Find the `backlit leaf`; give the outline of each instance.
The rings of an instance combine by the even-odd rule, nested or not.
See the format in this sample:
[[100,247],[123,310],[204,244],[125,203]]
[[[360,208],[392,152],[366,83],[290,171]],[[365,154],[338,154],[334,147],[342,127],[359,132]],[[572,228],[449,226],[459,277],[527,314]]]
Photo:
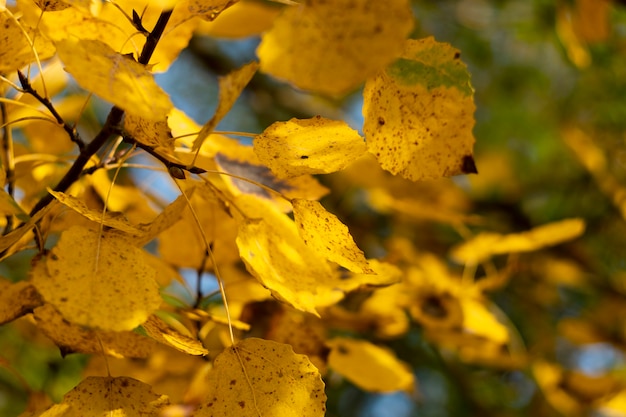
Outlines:
[[195,33],[217,37],[238,38],[257,35],[271,28],[273,21],[280,13],[281,9],[265,3],[261,3],[245,1],[239,1],[220,14],[219,18],[211,22],[204,23],[199,26]]
[[363,138],[343,121],[335,121],[318,116],[314,118],[301,120],[293,119],[286,122],[275,122],[254,139],[254,150],[261,162],[268,166],[279,178],[286,178],[309,174],[316,174],[329,173],[341,170],[366,152],[366,146]]
[[163,408],[169,404],[167,396],[153,393],[150,385],[128,377],[98,377],[92,376],[85,379],[72,390],[65,395],[61,403],[53,406],[41,415],[41,417],[86,417],[90,416],[123,417],[161,417]]
[[174,140],[167,123],[167,117],[160,120],[147,119],[142,114],[135,114],[129,112],[125,115],[124,124],[124,129],[136,140],[140,143],[156,148],[160,148],[163,150],[174,150]]
[[38,32],[27,27],[21,29],[14,19],[10,16],[8,11],[0,12],[0,73],[5,74],[16,70],[36,61],[35,55],[32,50],[30,43],[22,31],[23,30],[29,35],[30,41],[34,41],[35,48],[40,60],[50,58],[54,53],[55,49],[51,42],[43,37]]
[[459,51],[444,43],[440,43],[431,38],[407,41],[405,49],[400,58],[376,76],[367,81],[363,94],[364,99],[363,112],[365,119],[363,128],[369,151],[375,155],[382,167],[390,172],[412,180],[433,179],[467,173],[476,173],[472,155],[474,140],[473,133],[475,106],[473,100],[473,92],[466,67],[460,60]]
[[349,232],[348,228],[334,215],[330,213],[317,201],[294,199],[292,203],[294,210],[294,219],[300,235],[306,244],[318,254],[354,272],[361,273],[371,273],[375,272],[369,267],[363,252],[357,246]]
[[41,305],[43,301],[40,295],[32,284],[24,281],[12,283],[4,279],[0,278],[0,325],[14,320],[30,312],[35,308]]
[[142,325],[148,335],[159,342],[185,353],[192,355],[207,355],[209,352],[202,344],[199,340],[191,338],[180,333],[168,326],[166,322],[154,315],[152,315]]
[[28,221],[29,217],[23,210],[15,200],[12,196],[3,189],[0,189],[0,215],[14,215],[22,221]]
[[46,258],[40,259],[32,269],[32,282],[47,302],[54,305],[67,320],[73,323],[104,330],[124,331],[131,330],[146,320],[161,304],[161,299],[155,279],[155,271],[145,264],[140,249],[130,245],[124,237],[106,233],[101,236],[96,232],[80,227],[72,227],[61,234],[59,241]]
[[196,150],[200,148],[202,144],[223,118],[231,109],[236,100],[238,99],[246,85],[247,85],[258,68],[258,62],[251,62],[225,76],[219,78],[219,95],[217,108],[213,117],[203,126],[193,144],[192,150]]
[[235,346],[227,348],[215,359],[214,366],[209,375],[209,393],[206,399],[192,416],[197,417],[215,417],[232,416],[247,417],[274,416],[323,417],[325,413],[326,396],[324,392],[324,384],[318,371],[305,355],[294,354],[291,346],[257,338],[250,338],[237,343]]
[[34,317],[38,328],[60,348],[62,354],[78,353],[104,354],[114,357],[147,358],[155,348],[155,341],[130,331],[114,332],[89,329],[69,322],[50,304],[46,304],[34,310]]
[[156,83],[151,73],[142,65],[130,58],[116,52],[106,44],[100,41],[69,38],[56,42],[57,51],[67,71],[72,74],[78,83],[82,87],[121,108],[150,120],[163,120],[172,107],[169,97]]
[[478,235],[472,239],[454,248],[451,253],[452,258],[459,262],[471,264],[483,262],[493,255],[533,251],[548,246],[552,246],[576,238],[584,232],[585,224],[583,220],[578,218],[573,218],[559,221],[536,227],[526,232],[504,235],[496,233],[485,232]]
[[328,359],[329,367],[349,380],[363,390],[375,392],[389,392],[403,390],[411,393],[415,388],[415,379],[408,365],[400,361],[391,350],[377,346],[367,341],[344,338],[334,338],[326,342],[331,349]]
[[182,217],[183,211],[187,206],[187,199],[191,198],[194,191],[194,187],[190,187],[185,190],[186,195],[180,195],[172,202],[165,207],[157,217],[147,224],[141,225],[141,228],[143,232],[141,236],[135,238],[136,246],[143,246],[150,241],[154,239],[157,235],[166,230],[178,222]]
[[56,192],[48,188],[48,192],[53,195],[56,199],[64,205],[79,213],[90,220],[99,224],[101,223],[108,227],[110,227],[127,233],[137,235],[141,233],[140,229],[125,219],[121,213],[116,213],[106,212],[104,217],[102,211],[94,210],[87,207],[84,202],[71,195],[60,192]]
[[372,1],[368,0],[337,0],[330,2],[319,0],[311,0],[294,7],[289,7],[275,20],[273,28],[265,33],[257,51],[261,64],[261,70],[279,78],[285,79],[300,88],[335,95],[346,93],[387,65],[402,51],[403,43],[413,26],[413,17],[407,0]]

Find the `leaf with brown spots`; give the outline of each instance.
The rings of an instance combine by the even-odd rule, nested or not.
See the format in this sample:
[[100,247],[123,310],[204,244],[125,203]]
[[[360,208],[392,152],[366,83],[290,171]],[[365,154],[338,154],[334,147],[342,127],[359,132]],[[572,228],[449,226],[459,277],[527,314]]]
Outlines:
[[472,155],[475,140],[472,131],[475,122],[473,116],[475,108],[469,74],[465,65],[460,60],[459,51],[444,43],[440,43],[431,38],[407,41],[405,49],[400,58],[376,76],[367,81],[363,94],[364,98],[363,113],[365,120],[363,128],[369,151],[374,155],[385,170],[411,180],[423,180],[477,172]]
[[0,277],[0,325],[14,320],[28,313],[42,304],[42,298],[32,284],[24,281],[15,283],[12,283]]
[[294,354],[292,346],[262,339],[250,338],[239,342],[235,345],[224,350],[214,361],[214,366],[209,375],[207,384],[210,388],[207,397],[195,413],[193,417],[220,417],[227,416],[250,417],[268,416],[279,417],[324,417],[326,398],[324,384],[317,369],[305,355]]

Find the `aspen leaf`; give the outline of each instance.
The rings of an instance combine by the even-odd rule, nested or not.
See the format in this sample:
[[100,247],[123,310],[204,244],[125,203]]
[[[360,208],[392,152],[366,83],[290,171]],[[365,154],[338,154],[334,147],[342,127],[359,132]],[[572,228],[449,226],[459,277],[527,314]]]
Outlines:
[[257,35],[271,28],[273,21],[280,13],[281,9],[264,3],[241,1],[234,4],[220,14],[219,18],[211,22],[202,22],[195,33],[216,37],[239,38]]
[[187,199],[192,198],[195,188],[190,187],[185,190],[186,195],[180,195],[172,202],[165,207],[157,217],[153,219],[150,223],[141,225],[143,233],[134,240],[137,246],[143,246],[147,243],[155,238],[155,237],[175,224],[182,218],[184,209],[187,207]]
[[193,415],[195,417],[212,417],[235,416],[244,417],[275,416],[324,417],[326,398],[324,391],[324,384],[318,371],[305,355],[295,354],[291,346],[263,339],[251,338],[239,342],[235,345],[226,349],[215,359],[213,368],[208,377],[209,392],[205,400]]
[[225,76],[219,78],[219,95],[217,108],[213,117],[203,126],[193,144],[192,151],[198,150],[209,135],[223,118],[231,109],[236,100],[238,99],[246,85],[247,85],[258,68],[258,62],[251,62]]
[[152,75],[146,68],[132,59],[116,52],[108,45],[100,41],[69,38],[56,42],[57,51],[67,71],[72,74],[80,86],[121,108],[150,120],[163,120],[173,107],[168,96],[156,83]]
[[58,346],[64,356],[70,353],[80,353],[103,354],[114,357],[147,358],[155,348],[155,341],[130,331],[114,332],[89,329],[69,322],[49,303],[34,309],[34,317],[38,328]]
[[95,416],[118,417],[159,417],[163,415],[161,410],[170,403],[167,396],[153,393],[151,386],[132,378],[126,377],[101,377],[91,376],[83,380],[72,390],[65,395],[61,403],[55,405],[43,413],[40,417],[80,417]]
[[51,12],[63,10],[71,6],[67,2],[59,0],[36,0],[35,3],[42,11]]
[[63,232],[57,244],[44,259],[39,260],[32,270],[32,282],[45,300],[56,307],[65,319],[73,323],[99,329],[116,331],[131,330],[145,321],[161,304],[161,299],[155,279],[155,271],[146,265],[140,249],[133,246],[122,236],[104,233],[101,237],[97,232],[75,226]]
[[41,36],[38,31],[32,30],[27,27],[22,27],[10,16],[8,11],[0,11],[0,73],[6,74],[21,68],[31,63],[36,61],[30,42],[25,36],[23,30],[29,35],[30,41],[34,41],[34,47],[40,60],[48,59],[55,53],[54,45],[48,40]]
[[32,284],[24,281],[12,283],[0,277],[0,325],[10,322],[30,312],[35,308],[41,305],[43,301],[40,295]]
[[295,222],[299,233],[304,242],[319,255],[340,265],[351,271],[359,273],[375,273],[369,266],[363,252],[357,246],[349,232],[348,228],[334,215],[330,213],[317,201],[294,199],[292,202]]
[[192,355],[207,355],[209,352],[198,339],[193,339],[178,332],[171,328],[165,321],[154,315],[152,315],[142,325],[148,335],[159,342],[185,353]]
[[56,202],[41,210],[29,219],[22,227],[18,228],[3,236],[0,236],[0,251],[4,252],[4,256],[0,260],[10,256],[13,252],[7,250],[11,248],[12,251],[16,251],[20,249],[21,244],[18,244],[22,238],[30,232],[44,216],[58,204]]
[[439,43],[431,37],[420,40],[409,40],[401,57],[383,71],[367,81],[363,94],[364,99],[363,112],[365,120],[363,128],[369,151],[374,155],[385,170],[411,180],[433,179],[467,173],[476,173],[472,153],[475,140],[472,133],[475,107],[473,100],[473,92],[466,67],[460,60],[459,51],[444,43]]
[[463,312],[463,328],[470,333],[481,336],[499,344],[505,344],[509,342],[509,334],[507,328],[500,322],[496,318],[493,313],[488,310],[482,302],[468,297],[461,297],[460,301]]
[[402,51],[403,43],[413,26],[413,18],[408,0],[388,0],[383,2],[366,0],[338,0],[331,2],[312,0],[294,7],[285,8],[283,14],[276,19],[272,28],[263,35],[257,53],[261,63],[261,70],[279,78],[285,79],[300,88],[332,95],[343,94],[356,87],[367,78],[386,66]]
[[167,122],[167,117],[159,120],[154,120],[150,118],[146,118],[140,114],[134,114],[129,112],[125,115],[124,124],[124,129],[139,143],[155,148],[160,148],[164,150],[174,150],[174,140]]
[[552,246],[576,238],[584,232],[585,224],[583,220],[578,218],[572,218],[551,223],[534,228],[526,232],[504,235],[490,232],[482,233],[470,240],[454,248],[451,253],[452,258],[459,262],[474,264],[483,262],[493,255],[533,251],[548,246]]
[[415,379],[408,365],[400,361],[390,350],[375,345],[367,341],[344,338],[333,338],[326,343],[331,350],[328,359],[329,367],[349,380],[361,389],[374,392],[389,392],[403,390],[411,393],[415,388]]
[[25,222],[28,221],[29,217],[22,209],[12,196],[3,189],[0,189],[0,215],[14,215],[20,220]]
[[87,207],[84,202],[68,194],[58,192],[48,189],[48,192],[54,196],[59,202],[77,212],[92,221],[127,233],[137,235],[141,233],[140,229],[125,219],[121,213],[117,213],[115,214],[107,211],[103,217],[102,211],[94,210]]
[[266,165],[280,178],[288,178],[308,174],[318,174],[329,173],[341,170],[366,152],[366,146],[363,138],[343,121],[335,121],[318,116],[311,119],[298,120],[292,119],[286,122],[275,122],[254,139],[254,150],[260,161]]

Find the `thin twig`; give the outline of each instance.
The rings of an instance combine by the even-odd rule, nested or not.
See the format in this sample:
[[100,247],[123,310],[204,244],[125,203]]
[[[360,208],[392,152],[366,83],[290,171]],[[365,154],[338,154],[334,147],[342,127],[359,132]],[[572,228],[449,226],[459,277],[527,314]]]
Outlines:
[[[8,115],[5,102],[0,102],[1,119],[3,123],[2,132],[3,130],[2,139],[3,158],[6,182],[7,192],[10,196],[14,196],[14,185],[15,175],[14,171],[15,165],[13,147],[12,131],[9,123],[7,123]],[[5,234],[11,231],[13,227],[13,215],[6,215],[6,224],[4,230],[4,234]]]

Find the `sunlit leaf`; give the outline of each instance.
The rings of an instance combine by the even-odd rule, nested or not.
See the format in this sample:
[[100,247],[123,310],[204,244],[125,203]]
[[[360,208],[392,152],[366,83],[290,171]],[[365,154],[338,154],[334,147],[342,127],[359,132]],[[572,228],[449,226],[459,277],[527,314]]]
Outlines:
[[219,78],[219,95],[217,108],[213,117],[203,126],[193,144],[192,150],[198,150],[209,135],[223,118],[231,109],[236,100],[238,99],[246,85],[247,85],[258,68],[258,62],[251,62],[225,76]]
[[454,248],[451,253],[452,258],[459,262],[474,264],[485,261],[491,256],[500,254],[533,251],[548,246],[552,246],[576,238],[584,232],[585,223],[582,219],[574,218],[551,223],[534,228],[526,232],[504,235],[496,233],[485,232],[478,235],[472,239]]
[[32,284],[24,281],[12,283],[4,279],[0,278],[0,325],[14,320],[30,312],[35,308],[41,305],[43,301],[40,295]]
[[413,26],[413,17],[407,0],[390,0],[382,2],[365,0],[339,0],[331,2],[312,0],[294,7],[285,8],[283,14],[276,19],[271,30],[265,33],[257,51],[262,70],[276,77],[286,79],[301,88],[333,95],[343,94],[354,88],[388,64],[402,51],[403,43]]
[[168,326],[166,322],[154,315],[152,315],[142,325],[148,335],[159,342],[185,353],[192,355],[207,355],[209,352],[202,344],[199,340],[191,338],[180,333]]
[[146,68],[129,57],[117,53],[106,44],[100,41],[69,38],[56,42],[57,51],[66,69],[82,87],[121,108],[150,120],[163,120],[172,107],[169,97],[156,83],[152,75]]
[[463,326],[466,331],[486,338],[500,344],[505,344],[509,342],[509,334],[507,329],[496,317],[493,312],[489,311],[484,304],[477,300],[466,297],[461,297],[461,303],[463,314]]
[[[20,27],[13,18],[9,15],[8,11],[0,12],[0,28],[2,28],[0,35],[0,73],[5,74],[16,70],[36,61],[35,55],[32,50],[30,42],[34,41],[35,49],[40,60],[50,58],[54,53],[55,49],[51,42],[40,35],[38,31],[33,30],[27,27]],[[30,41],[26,37],[25,33],[30,37]]]
[[85,379],[63,397],[63,401],[59,404],[55,405],[41,415],[41,417],[80,417],[95,416],[118,417],[161,417],[163,408],[170,403],[167,396],[153,393],[150,385],[128,377],[92,377]]
[[142,235],[134,239],[138,246],[143,246],[147,243],[155,238],[155,237],[175,224],[182,218],[183,211],[187,206],[187,199],[191,198],[194,191],[194,187],[190,187],[185,190],[186,195],[180,195],[172,202],[165,207],[158,216],[149,223],[140,226],[143,232]]
[[198,417],[238,416],[243,417],[276,416],[323,417],[326,409],[326,396],[324,392],[324,384],[318,371],[304,355],[295,354],[291,346],[257,338],[250,338],[239,342],[234,346],[226,349],[215,359],[214,366],[209,375],[209,393],[193,416]]
[[0,215],[14,215],[23,222],[28,221],[29,217],[23,210],[11,195],[8,194],[4,189],[0,189]]
[[391,350],[377,346],[365,340],[360,340],[345,338],[334,338],[326,342],[331,349],[328,359],[329,367],[349,380],[363,390],[375,392],[389,392],[401,390],[411,392],[415,389],[415,379],[408,365],[400,361]]
[[131,223],[123,217],[122,213],[116,213],[106,212],[103,217],[102,211],[94,210],[87,207],[84,202],[71,195],[60,192],[56,192],[48,188],[48,192],[54,196],[58,201],[67,207],[79,213],[88,219],[100,224],[131,234],[137,235],[141,233],[140,229]]
[[161,298],[154,278],[155,272],[145,264],[140,250],[129,244],[124,237],[106,233],[101,236],[96,232],[80,227],[72,227],[61,234],[59,241],[46,257],[39,260],[31,271],[32,282],[47,302],[54,305],[67,320],[73,323],[104,330],[122,331],[131,330],[146,320],[161,304]]
[[34,317],[38,328],[58,346],[62,354],[79,353],[104,354],[114,357],[144,358],[149,356],[155,348],[155,341],[130,331],[114,332],[89,329],[69,322],[50,304],[46,304],[34,310]]
[[444,43],[436,42],[432,37],[419,40],[409,40],[401,57],[383,71],[367,81],[363,94],[364,99],[363,112],[365,119],[363,128],[369,151],[374,154],[384,169],[412,180],[433,179],[467,173],[476,173],[472,152],[474,140],[473,133],[475,106],[467,68],[461,61],[459,51]]
[[287,178],[307,174],[316,174],[329,173],[341,170],[366,152],[366,146],[362,137],[344,122],[331,120],[318,116],[311,119],[292,119],[286,122],[275,122],[254,139],[254,150],[260,161],[266,165],[280,178]]
[[282,9],[263,3],[244,1],[239,1],[221,13],[219,18],[211,22],[201,24],[195,33],[218,37],[237,38],[246,37],[259,34],[267,30],[271,27],[274,20]]
[[364,254],[357,246],[348,229],[336,216],[329,212],[317,201],[294,199],[292,203],[294,210],[294,219],[301,237],[307,245],[320,255],[354,272],[361,273],[370,273],[374,272],[369,266]]
[[167,123],[167,118],[156,120],[150,118],[146,118],[142,115],[129,112],[125,115],[124,124],[124,129],[138,142],[156,148],[160,148],[163,150],[174,150],[174,141]]

